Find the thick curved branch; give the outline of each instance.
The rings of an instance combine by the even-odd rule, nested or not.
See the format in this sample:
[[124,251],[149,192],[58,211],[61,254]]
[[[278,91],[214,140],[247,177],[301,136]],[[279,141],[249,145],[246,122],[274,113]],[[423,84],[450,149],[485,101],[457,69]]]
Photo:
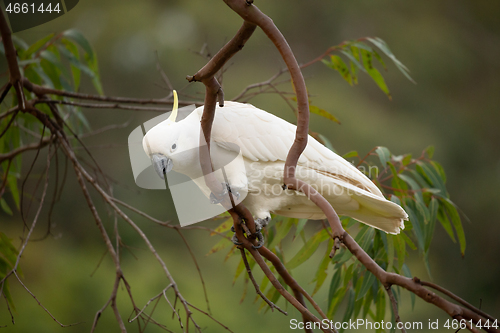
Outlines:
[[420,280],[417,281],[423,286],[426,286],[436,290],[440,292],[473,311],[487,319],[488,319],[494,322],[496,319],[490,315],[486,313],[475,307],[471,304],[461,298],[444,288],[440,286],[433,283]]

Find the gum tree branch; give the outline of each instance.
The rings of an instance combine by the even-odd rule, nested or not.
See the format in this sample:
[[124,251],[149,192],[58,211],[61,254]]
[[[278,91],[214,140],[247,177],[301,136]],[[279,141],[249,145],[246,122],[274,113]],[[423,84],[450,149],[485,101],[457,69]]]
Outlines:
[[[106,109],[118,109],[138,111],[145,111],[162,112],[164,113],[170,111],[170,109],[164,108],[147,107],[133,106],[115,103],[116,104],[103,104],[89,103],[77,102],[61,100],[35,100],[33,104],[48,104],[55,105],[53,104],[67,105],[81,107],[89,108]],[[168,102],[173,103],[173,100]]]
[[459,303],[471,310],[488,319],[492,321],[495,321],[496,319],[490,315],[482,311],[456,295],[444,288],[440,286],[433,283],[420,280],[417,281],[423,286],[426,286],[430,288],[434,289],[449,297]]
[[[134,98],[116,97],[96,95],[79,93],[71,92],[49,88],[35,84],[28,80],[29,79],[24,78],[22,82],[23,82],[24,88],[38,96],[47,95],[53,95],[66,97],[85,100],[89,100],[106,102],[125,103],[138,104],[142,105],[147,104],[172,104],[174,100],[170,99],[146,99]],[[194,104],[201,105],[200,101],[190,101],[180,100],[178,105],[190,105]]]

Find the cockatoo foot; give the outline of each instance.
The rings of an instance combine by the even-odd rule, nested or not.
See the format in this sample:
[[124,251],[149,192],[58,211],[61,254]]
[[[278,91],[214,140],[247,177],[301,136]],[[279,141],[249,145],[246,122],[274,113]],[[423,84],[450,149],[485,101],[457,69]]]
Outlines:
[[[257,240],[257,245],[252,245],[253,249],[258,249],[264,245],[264,237],[261,232],[263,226],[267,225],[269,218],[264,218],[266,219],[256,219],[255,221],[256,227],[256,231],[253,235]],[[236,235],[234,227],[235,226],[231,226],[231,231],[234,233],[231,240],[236,245],[241,245],[244,243],[240,242],[240,241]]]
[[270,217],[268,216],[262,219],[258,218],[254,219],[256,227],[256,231],[258,232],[263,229],[262,228],[267,226],[270,220]]

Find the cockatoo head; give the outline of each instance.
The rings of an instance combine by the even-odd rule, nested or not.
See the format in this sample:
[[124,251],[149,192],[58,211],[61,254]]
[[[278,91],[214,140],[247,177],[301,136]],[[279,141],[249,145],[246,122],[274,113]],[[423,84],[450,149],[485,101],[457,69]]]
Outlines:
[[150,158],[154,168],[158,175],[163,179],[168,172],[172,170],[186,174],[186,171],[192,167],[198,157],[197,148],[199,140],[199,135],[198,131],[191,129],[188,122],[183,120],[176,122],[178,107],[178,100],[176,91],[174,89],[174,105],[172,113],[168,119],[158,124],[149,130],[143,139],[143,149]]

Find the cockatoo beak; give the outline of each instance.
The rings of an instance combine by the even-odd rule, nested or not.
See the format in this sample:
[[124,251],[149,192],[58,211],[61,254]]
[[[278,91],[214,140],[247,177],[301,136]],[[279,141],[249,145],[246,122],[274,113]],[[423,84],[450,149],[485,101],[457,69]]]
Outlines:
[[170,171],[171,171],[173,167],[173,163],[171,159],[163,155],[159,154],[153,154],[151,158],[152,163],[155,170],[161,179],[164,179],[164,175]]

